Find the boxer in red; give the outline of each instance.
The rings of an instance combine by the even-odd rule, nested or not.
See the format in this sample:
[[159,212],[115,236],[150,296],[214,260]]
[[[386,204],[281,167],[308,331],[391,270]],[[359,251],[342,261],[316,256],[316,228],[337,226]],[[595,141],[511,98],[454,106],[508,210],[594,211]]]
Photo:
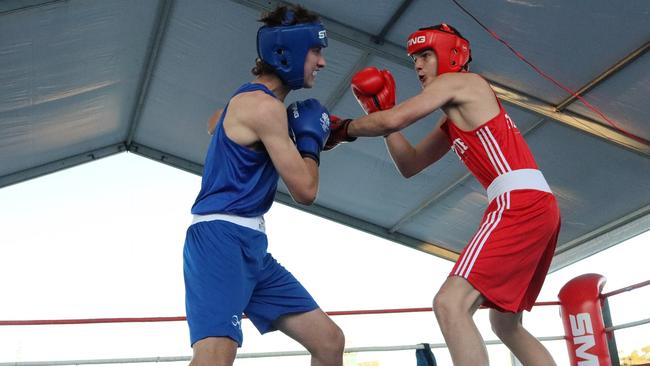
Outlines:
[[[522,136],[487,82],[479,75],[467,72],[467,65],[471,60],[469,42],[450,26],[442,24],[417,30],[408,38],[407,47],[423,89],[419,94],[395,106],[395,84],[389,71],[372,68],[363,69],[352,77],[352,91],[367,115],[357,119],[333,122],[328,146],[333,147],[342,142],[355,140],[357,136],[384,136],[389,152],[402,176],[411,177],[437,161],[451,149],[486,189],[489,204],[478,229],[462,252],[451,273],[435,297],[433,308],[455,365],[488,366],[488,355],[480,334],[472,318],[479,305],[490,307],[490,321],[494,331],[524,365],[555,365],[551,356],[541,343],[522,327],[522,311],[531,309],[541,288],[553,257],[560,225],[560,214],[556,200]],[[439,109],[445,113],[434,129],[414,147],[399,131]]]

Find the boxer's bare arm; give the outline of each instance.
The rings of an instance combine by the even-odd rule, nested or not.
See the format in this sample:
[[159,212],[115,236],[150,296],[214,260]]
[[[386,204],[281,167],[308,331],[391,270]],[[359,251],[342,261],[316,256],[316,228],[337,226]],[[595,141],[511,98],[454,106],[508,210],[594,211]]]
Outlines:
[[216,111],[215,111],[208,121],[207,126],[207,130],[209,135],[213,135],[215,130],[216,130],[216,126],[224,110],[223,108],[220,109]]
[[378,111],[361,117],[352,121],[348,127],[348,134],[355,137],[366,136],[380,136],[401,130],[434,112],[438,109],[442,109],[454,122],[460,128],[464,130],[470,130],[494,117],[499,110],[495,95],[487,82],[478,75],[469,73],[443,74],[424,88],[420,93],[387,110]]
[[390,155],[400,173],[406,178],[410,178],[434,163],[444,156],[450,150],[450,145],[445,134],[440,127],[447,117],[444,114],[439,120],[435,127],[421,140],[414,146],[405,138],[401,132],[396,132],[391,134],[386,137],[386,144]]

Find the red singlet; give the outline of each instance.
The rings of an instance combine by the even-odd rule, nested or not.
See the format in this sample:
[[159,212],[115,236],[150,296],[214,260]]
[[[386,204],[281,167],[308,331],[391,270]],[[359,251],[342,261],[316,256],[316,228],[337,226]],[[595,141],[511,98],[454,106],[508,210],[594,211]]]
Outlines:
[[505,311],[518,312],[531,309],[542,286],[554,253],[560,226],[560,214],[555,198],[548,187],[522,135],[499,102],[499,114],[479,127],[471,131],[462,131],[449,118],[441,127],[447,134],[452,149],[478,180],[490,193],[490,201],[478,230],[464,249],[450,274],[467,279],[486,299],[484,305]]

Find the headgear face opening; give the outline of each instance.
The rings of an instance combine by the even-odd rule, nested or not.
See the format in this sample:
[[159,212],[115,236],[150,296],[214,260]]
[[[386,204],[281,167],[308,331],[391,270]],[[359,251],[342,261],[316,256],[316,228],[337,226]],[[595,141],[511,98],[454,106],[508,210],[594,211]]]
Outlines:
[[308,51],[312,48],[325,48],[328,44],[326,31],[324,27],[321,23],[300,23],[295,25],[265,26],[259,28],[257,35],[257,50],[259,58],[273,68],[282,81],[292,89],[301,89],[304,85],[304,65]]
[[444,23],[433,27],[422,28],[408,36],[407,47],[407,52],[410,57],[417,53],[427,49],[432,49],[436,55],[438,64],[437,69],[437,75],[450,72],[461,72],[467,70],[467,66],[471,60],[471,52],[469,42],[448,25]]

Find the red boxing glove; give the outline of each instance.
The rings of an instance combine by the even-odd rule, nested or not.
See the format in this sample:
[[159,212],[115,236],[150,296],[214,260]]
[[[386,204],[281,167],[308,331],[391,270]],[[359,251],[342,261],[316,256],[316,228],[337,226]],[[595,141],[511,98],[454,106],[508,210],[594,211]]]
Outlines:
[[367,67],[356,73],[351,80],[351,86],[352,92],[361,106],[367,114],[382,110],[386,110],[392,108],[395,104],[395,83],[392,74],[387,70],[380,70],[375,67]]
[[349,136],[347,132],[348,126],[352,119],[341,120],[338,116],[330,115],[330,134],[327,140],[323,149],[325,151],[331,150],[341,143],[355,141],[358,138]]

